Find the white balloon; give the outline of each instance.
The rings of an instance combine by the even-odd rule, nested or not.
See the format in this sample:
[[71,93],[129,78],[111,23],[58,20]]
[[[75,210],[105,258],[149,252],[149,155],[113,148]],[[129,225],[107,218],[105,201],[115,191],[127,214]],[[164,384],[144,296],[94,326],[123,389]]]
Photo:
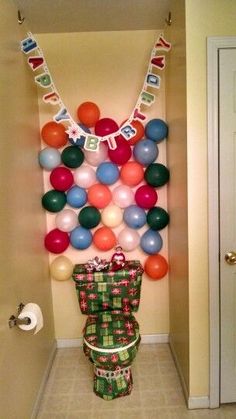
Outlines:
[[69,232],[73,230],[76,227],[78,223],[78,217],[77,215],[73,210],[69,209],[65,209],[57,214],[55,220],[56,225],[58,228],[60,230],[64,232]]
[[115,204],[121,208],[124,208],[130,206],[134,201],[134,194],[132,190],[129,186],[123,185],[118,185],[113,191],[113,195],[112,193],[114,205]]
[[93,185],[95,182],[96,184],[96,176],[95,172],[91,167],[87,166],[84,166],[77,168],[74,173],[74,180],[75,182],[78,186],[86,189]]
[[118,242],[124,251],[131,251],[135,249],[139,244],[140,240],[140,237],[137,231],[127,227],[122,230],[121,231],[118,236]]
[[108,153],[108,149],[106,145],[104,143],[100,142],[99,145],[99,149],[96,151],[90,151],[83,149],[85,158],[88,163],[89,164],[93,166],[98,166],[98,165],[106,160]]

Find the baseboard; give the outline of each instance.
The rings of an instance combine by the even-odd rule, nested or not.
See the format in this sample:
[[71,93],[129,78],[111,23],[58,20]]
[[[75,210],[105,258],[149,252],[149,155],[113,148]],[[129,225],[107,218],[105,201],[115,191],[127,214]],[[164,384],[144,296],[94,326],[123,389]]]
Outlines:
[[210,397],[204,396],[200,397],[189,397],[188,400],[188,409],[206,409],[210,407],[210,403],[209,398]]
[[208,396],[196,397],[190,397],[189,394],[187,386],[182,372],[182,368],[180,366],[177,355],[176,354],[172,340],[170,335],[169,343],[172,354],[181,383],[184,395],[188,409],[205,409],[210,407],[210,403],[209,398]]
[[[163,343],[168,343],[169,341],[169,335],[167,334],[151,334],[149,335],[141,335],[141,343],[144,344]],[[66,348],[81,347],[83,343],[83,338],[79,338],[77,339],[57,339],[57,348]]]
[[55,340],[52,346],[47,365],[43,375],[39,389],[36,400],[34,404],[33,410],[31,415],[31,419],[36,419],[37,417],[40,405],[40,403],[42,399],[46,384],[52,365],[55,355],[57,347],[57,343],[56,340]]

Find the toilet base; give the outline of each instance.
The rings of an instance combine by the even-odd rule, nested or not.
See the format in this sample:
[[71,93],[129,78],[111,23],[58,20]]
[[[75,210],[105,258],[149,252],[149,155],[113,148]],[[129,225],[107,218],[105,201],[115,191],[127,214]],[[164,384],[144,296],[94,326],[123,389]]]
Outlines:
[[130,394],[132,390],[133,383],[131,369],[130,365],[124,368],[117,367],[117,369],[112,371],[103,369],[104,368],[99,368],[95,366],[94,371],[94,393],[105,400],[112,400],[118,397],[122,397]]

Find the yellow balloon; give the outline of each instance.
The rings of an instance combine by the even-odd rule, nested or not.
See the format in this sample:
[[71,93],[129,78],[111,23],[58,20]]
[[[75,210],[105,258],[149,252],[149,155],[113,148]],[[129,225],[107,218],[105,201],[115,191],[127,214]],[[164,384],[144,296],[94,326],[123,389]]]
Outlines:
[[122,223],[123,217],[123,212],[121,208],[116,205],[109,205],[102,211],[101,218],[103,224],[108,227],[113,228],[118,226]]
[[72,275],[74,266],[73,265],[73,264],[67,257],[63,256],[57,256],[53,261],[50,266],[50,272],[52,277],[56,280],[60,281],[64,281],[70,279]]

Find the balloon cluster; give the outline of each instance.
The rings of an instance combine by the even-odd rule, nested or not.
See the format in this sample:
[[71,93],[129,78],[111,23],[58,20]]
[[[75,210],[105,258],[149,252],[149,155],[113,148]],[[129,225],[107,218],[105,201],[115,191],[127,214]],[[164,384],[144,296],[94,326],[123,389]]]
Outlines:
[[[124,251],[133,251],[138,245],[148,256],[145,263],[145,272],[153,279],[160,279],[167,273],[168,267],[166,260],[159,254],[163,243],[159,230],[165,228],[169,221],[169,215],[164,209],[156,205],[158,198],[157,188],[161,187],[169,181],[169,170],[162,164],[155,162],[158,156],[158,144],[166,138],[168,133],[168,128],[165,122],[160,119],[152,119],[145,126],[137,119],[130,124],[137,130],[135,136],[127,141],[121,134],[115,138],[117,145],[116,149],[109,148],[105,141],[100,143],[98,151],[88,151],[83,148],[83,138],[79,138],[74,142],[69,138],[64,125],[51,121],[44,125],[41,132],[42,139],[48,146],[39,152],[39,163],[42,168],[50,172],[49,178],[51,187],[42,197],[42,205],[45,210],[55,214],[55,228],[48,233],[45,238],[45,246],[48,251],[57,254],[63,253],[70,245],[76,249],[81,250],[86,249],[93,243],[96,248],[102,251],[112,250],[118,242]],[[77,112],[80,126],[89,133],[92,127],[96,135],[103,137],[118,131],[119,127],[113,119],[107,118],[100,118],[100,111],[97,105],[91,102],[84,102],[78,107]],[[125,226],[116,236],[113,229],[119,226],[123,221]],[[138,230],[147,224],[149,228],[140,236]]]

